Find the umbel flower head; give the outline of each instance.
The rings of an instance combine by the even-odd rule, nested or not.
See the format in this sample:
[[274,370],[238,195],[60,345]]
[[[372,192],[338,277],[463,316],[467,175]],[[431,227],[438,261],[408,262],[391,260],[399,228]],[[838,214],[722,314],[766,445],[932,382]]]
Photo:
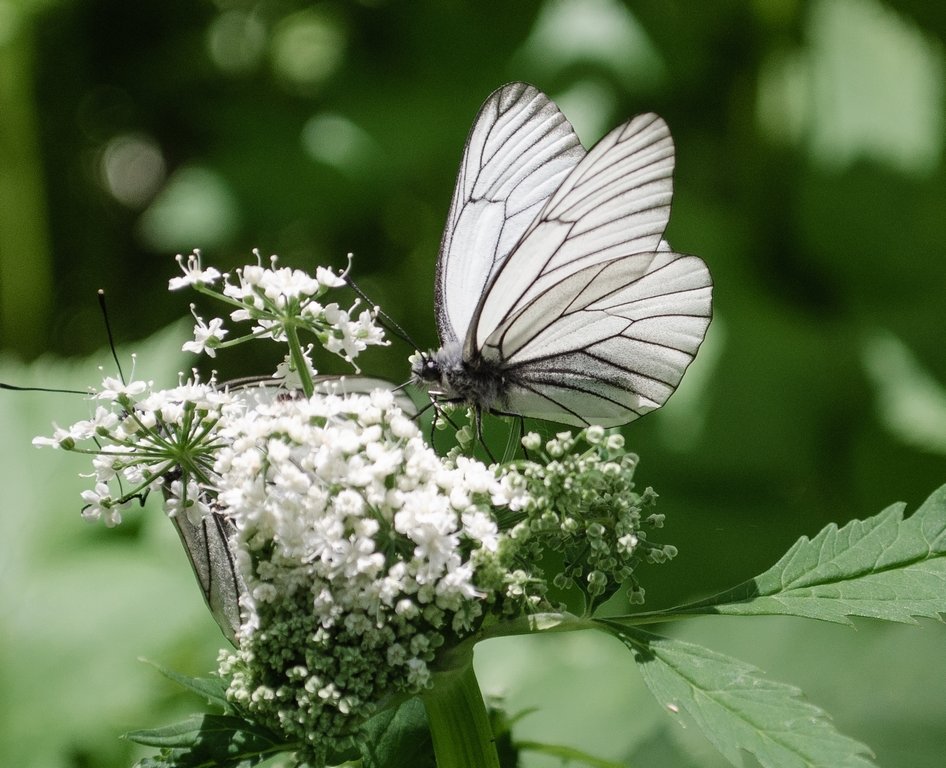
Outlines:
[[416,693],[429,684],[438,649],[471,633],[487,611],[494,609],[510,592],[494,507],[510,505],[506,482],[479,461],[465,460],[446,465],[425,442],[418,427],[397,407],[390,390],[361,395],[327,395],[310,398],[287,397],[261,404],[220,431],[224,443],[215,467],[222,488],[217,499],[236,523],[240,567],[248,589],[240,649],[222,660],[221,673],[230,679],[229,696],[264,723],[317,750],[348,734],[387,697]]
[[[385,343],[372,310],[352,320],[353,313],[321,298],[341,283],[340,276],[321,268],[313,279],[298,271],[252,264],[236,271],[237,279],[202,266],[196,253],[170,287],[189,285],[232,306],[231,320],[252,322],[251,333],[226,342],[222,320],[196,317],[195,339],[186,346],[209,352],[259,338],[284,342],[289,350],[279,371],[281,383],[232,390],[196,375],[167,391],[138,380],[126,385],[109,377],[92,397],[97,406],[91,418],[34,442],[89,453],[94,465],[94,489],[85,493],[85,517],[117,525],[123,509],[152,490],[161,489],[168,515],[200,532],[208,520],[225,521],[215,545],[225,555],[214,562],[198,562],[205,540],[185,541],[195,572],[238,585],[233,611],[217,621],[238,647],[221,653],[219,671],[235,710],[285,737],[313,767],[357,741],[360,726],[376,711],[430,687],[460,650],[489,635],[524,631],[523,616],[565,609],[547,598],[551,586],[580,589],[587,613],[627,583],[632,602],[643,598],[635,573],[639,563],[666,561],[676,550],[649,542],[646,529],[663,523],[650,509],[657,495],[633,490],[637,457],[624,451],[622,438],[596,426],[544,440],[532,433],[522,439],[528,457],[490,466],[457,450],[440,457],[391,389],[317,383],[311,345],[303,346],[299,334],[312,333],[323,349],[351,360],[371,344]],[[542,557],[553,550],[561,569],[546,574]]]
[[538,564],[545,549],[563,552],[568,579],[579,582],[592,601],[630,577],[642,556],[654,561],[673,554],[648,543],[640,516],[655,496],[634,494],[630,480],[637,457],[624,453],[622,440],[593,427],[575,436],[565,432],[547,443],[539,461],[522,461],[491,468],[466,456],[444,461],[428,446],[416,424],[396,406],[392,392],[380,390],[364,395],[324,394],[313,398],[285,397],[258,404],[219,432],[224,443],[215,466],[221,489],[217,500],[236,523],[238,563],[248,590],[239,650],[221,656],[220,674],[230,681],[228,696],[258,720],[304,746],[313,765],[323,761],[326,749],[343,748],[366,718],[391,699],[417,694],[429,685],[446,649],[528,611],[548,610],[546,579]]

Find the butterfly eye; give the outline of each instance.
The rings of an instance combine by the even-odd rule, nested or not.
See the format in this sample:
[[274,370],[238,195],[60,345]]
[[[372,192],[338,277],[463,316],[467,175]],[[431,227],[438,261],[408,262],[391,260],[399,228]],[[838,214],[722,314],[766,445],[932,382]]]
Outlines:
[[419,373],[420,378],[426,381],[437,381],[440,377],[440,367],[434,360],[432,356],[428,354],[423,354],[422,363]]

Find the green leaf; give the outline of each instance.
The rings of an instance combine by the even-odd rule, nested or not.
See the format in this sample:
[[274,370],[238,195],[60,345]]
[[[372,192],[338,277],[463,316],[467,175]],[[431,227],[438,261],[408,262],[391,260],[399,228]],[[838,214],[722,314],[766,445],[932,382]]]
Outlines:
[[515,744],[523,752],[529,751],[557,758],[565,765],[574,764],[581,764],[597,768],[624,768],[622,764],[594,757],[582,751],[568,746],[547,744],[529,741],[520,741]]
[[175,764],[167,759],[160,757],[155,758],[150,757],[139,760],[135,763],[134,768],[174,768]]
[[229,703],[226,698],[226,687],[222,679],[217,677],[201,678],[194,678],[174,671],[148,659],[142,660],[154,667],[164,676],[182,687],[196,694],[211,704],[219,706],[226,711],[229,707]]
[[894,504],[870,519],[852,521],[840,529],[831,523],[813,539],[802,538],[770,569],[750,581],[707,599],[677,607],[669,611],[622,617],[628,625],[642,623],[642,619],[669,614],[791,615],[849,624],[851,615],[905,623],[916,623],[915,616],[941,619],[946,610],[946,485],[932,494],[912,516],[904,520],[905,503]]
[[836,731],[825,712],[804,700],[798,688],[769,680],[755,667],[694,644],[662,637],[602,619],[602,626],[617,637],[633,652],[646,685],[661,704],[674,714],[685,710],[713,745],[734,765],[741,765],[741,749],[750,752],[765,768],[866,768],[874,765],[870,751],[866,746]]
[[279,752],[295,750],[296,745],[284,743],[276,734],[237,717],[221,715],[194,715],[181,722],[158,729],[133,731],[124,735],[127,739],[143,745],[160,748],[162,752],[158,758],[148,758],[151,762],[143,761],[138,764],[139,768],[168,765],[177,768],[202,768],[212,766],[216,768],[248,768]]
[[397,709],[383,711],[369,720],[364,727],[365,737],[363,741],[365,747],[364,768],[434,768],[436,764],[434,759],[432,742],[423,704],[417,697],[402,703]]

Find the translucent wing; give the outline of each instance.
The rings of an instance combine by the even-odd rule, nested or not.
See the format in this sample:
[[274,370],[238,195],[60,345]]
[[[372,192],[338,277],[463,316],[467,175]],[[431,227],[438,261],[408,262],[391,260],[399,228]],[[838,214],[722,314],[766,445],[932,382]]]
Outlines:
[[631,281],[642,276],[658,247],[669,218],[675,150],[666,124],[656,114],[639,115],[608,134],[575,166],[543,207],[506,260],[496,269],[473,319],[464,350],[465,356],[474,356],[503,326],[541,296],[561,285],[577,286],[568,276],[635,254],[642,255],[622,267],[622,275]]
[[227,514],[214,512],[202,518],[196,525],[190,522],[186,514],[175,515],[171,519],[178,533],[208,607],[223,633],[232,644],[237,645],[236,633],[241,623],[239,598],[246,590],[244,583],[236,567],[231,542],[235,527]]
[[468,329],[483,290],[542,208],[585,153],[572,127],[554,104],[534,87],[523,83],[511,83],[495,91],[481,107],[467,140],[438,258],[435,297],[438,328],[442,345],[466,339]]
[[501,363],[510,383],[503,407],[513,413],[576,425],[599,424],[603,426],[618,426],[662,405],[673,392],[701,344],[711,317],[711,279],[705,264],[699,258],[672,253],[663,243],[656,253],[632,255],[585,267],[548,287],[488,338],[482,355]]

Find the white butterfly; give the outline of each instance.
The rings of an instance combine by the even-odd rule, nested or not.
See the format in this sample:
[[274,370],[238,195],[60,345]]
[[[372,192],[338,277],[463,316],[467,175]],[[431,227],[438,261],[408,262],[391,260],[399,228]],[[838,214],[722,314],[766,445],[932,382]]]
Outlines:
[[441,349],[413,358],[414,380],[425,384],[435,399],[466,402],[476,410],[541,418],[572,425],[619,426],[665,404],[703,341],[711,316],[711,277],[701,258],[673,253],[663,236],[670,212],[674,148],[666,123],[654,114],[639,115],[610,132],[587,154],[561,111],[541,92],[526,83],[511,83],[495,91],[481,107],[468,137],[438,257],[435,302]]

